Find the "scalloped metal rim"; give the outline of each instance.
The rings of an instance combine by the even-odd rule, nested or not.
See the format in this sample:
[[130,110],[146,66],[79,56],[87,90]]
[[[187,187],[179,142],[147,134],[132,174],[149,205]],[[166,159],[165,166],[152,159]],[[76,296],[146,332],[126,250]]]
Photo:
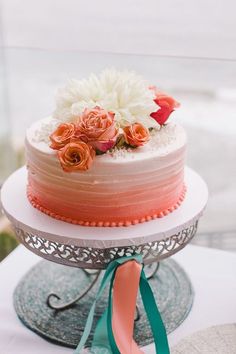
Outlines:
[[170,256],[179,251],[189,243],[196,233],[198,225],[198,219],[191,226],[184,228],[179,232],[163,240],[155,241],[139,245],[131,245],[127,247],[116,247],[100,249],[101,248],[83,247],[79,247],[74,245],[70,245],[48,240],[35,234],[23,230],[15,225],[13,225],[18,239],[24,246],[39,256],[51,261],[65,265],[82,268],[93,269],[105,269],[108,264],[113,260],[120,257],[133,255],[134,254],[142,254],[145,265],[155,261],[159,261]]

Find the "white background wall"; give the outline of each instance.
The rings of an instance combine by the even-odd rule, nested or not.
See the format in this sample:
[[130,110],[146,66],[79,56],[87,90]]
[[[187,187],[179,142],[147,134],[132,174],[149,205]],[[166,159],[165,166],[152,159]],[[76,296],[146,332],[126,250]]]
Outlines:
[[2,15],[5,46],[64,49],[120,53],[131,53],[195,57],[236,59],[236,2],[232,0],[167,0],[163,1],[153,0],[97,0],[92,1],[81,0],[2,0]]

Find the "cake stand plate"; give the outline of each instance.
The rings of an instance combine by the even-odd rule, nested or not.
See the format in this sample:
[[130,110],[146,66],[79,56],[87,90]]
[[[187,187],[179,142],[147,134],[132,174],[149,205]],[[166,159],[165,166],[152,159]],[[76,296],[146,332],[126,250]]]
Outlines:
[[[98,289],[99,280],[96,284],[85,297],[71,307],[59,312],[48,307],[46,301],[47,297],[50,292],[56,292],[64,301],[68,301],[83,293],[84,289],[88,287],[95,275],[89,275],[81,269],[68,267],[50,262],[44,260],[40,262],[29,271],[19,283],[14,293],[14,304],[16,312],[23,323],[32,330],[38,334],[49,340],[59,344],[71,347],[76,347],[84,329],[88,314]],[[185,272],[175,261],[169,259],[161,262],[158,271],[150,278],[149,282],[152,287],[154,295],[157,300],[159,309],[167,331],[169,333],[179,326],[187,316],[191,308],[193,300],[193,291],[189,280]],[[149,344],[153,341],[152,334],[140,297],[138,303],[140,318],[135,321],[135,338],[139,345],[142,346]],[[106,308],[109,288],[97,304],[94,325],[87,344],[90,344],[94,330],[96,322]],[[153,266],[146,266],[145,270],[147,275],[152,271]],[[58,299],[54,299],[55,304],[58,303]],[[98,281],[102,275],[100,274]]]
[[187,167],[185,173],[185,181],[187,189],[186,197],[178,209],[162,218],[127,227],[90,227],[74,225],[51,218],[31,206],[26,196],[27,170],[23,167],[11,175],[3,185],[1,193],[2,206],[7,216],[11,222],[18,238],[26,247],[38,255],[51,261],[75,267],[90,269],[103,269],[115,258],[137,254],[142,254],[144,265],[167,258],[181,249],[192,239],[196,232],[199,219],[206,205],[208,197],[208,192],[206,184],[198,174]]

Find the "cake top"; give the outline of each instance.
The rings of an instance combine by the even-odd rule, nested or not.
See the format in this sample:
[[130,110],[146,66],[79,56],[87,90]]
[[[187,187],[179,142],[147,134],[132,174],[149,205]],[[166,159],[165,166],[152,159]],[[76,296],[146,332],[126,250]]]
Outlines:
[[[170,122],[167,124],[162,126],[162,128],[158,130],[154,129],[150,132],[150,138],[148,142],[140,148],[125,147],[115,147],[102,154],[96,156],[96,159],[102,159],[104,163],[106,159],[109,163],[113,161],[114,163],[119,160],[125,161],[142,160],[154,156],[163,156],[182,147],[186,142],[186,135],[184,130],[181,125]],[[50,131],[54,129],[48,127],[54,127],[58,123],[52,117],[48,117],[34,123],[27,131],[26,138],[32,147],[43,153],[48,154],[55,155],[55,150],[51,149],[49,141],[48,134],[45,139],[40,134],[45,130]]]
[[123,159],[127,160],[141,158],[148,152],[152,154],[158,150],[161,155],[167,153],[167,147],[181,144],[185,137],[183,130],[180,126],[168,122],[169,115],[180,105],[174,99],[154,86],[150,86],[144,79],[133,72],[125,71],[117,71],[113,69],[104,71],[98,76],[91,74],[88,79],[80,80],[70,80],[65,87],[58,90],[56,101],[56,108],[52,116],[35,124],[28,134],[28,139],[41,150],[53,153],[58,157],[62,168],[65,172],[88,171],[96,158],[102,158],[98,155],[106,155],[113,159]]

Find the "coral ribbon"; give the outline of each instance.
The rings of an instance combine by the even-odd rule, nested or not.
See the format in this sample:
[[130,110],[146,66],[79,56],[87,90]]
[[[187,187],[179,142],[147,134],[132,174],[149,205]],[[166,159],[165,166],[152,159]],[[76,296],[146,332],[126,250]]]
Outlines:
[[136,306],[136,302],[139,285],[141,270],[142,272],[142,266],[134,260],[131,260],[119,266],[116,272],[114,281],[113,290],[112,315],[112,326],[114,338],[117,346],[121,354],[144,354],[138,347],[136,343],[133,339],[133,333],[134,321]]

